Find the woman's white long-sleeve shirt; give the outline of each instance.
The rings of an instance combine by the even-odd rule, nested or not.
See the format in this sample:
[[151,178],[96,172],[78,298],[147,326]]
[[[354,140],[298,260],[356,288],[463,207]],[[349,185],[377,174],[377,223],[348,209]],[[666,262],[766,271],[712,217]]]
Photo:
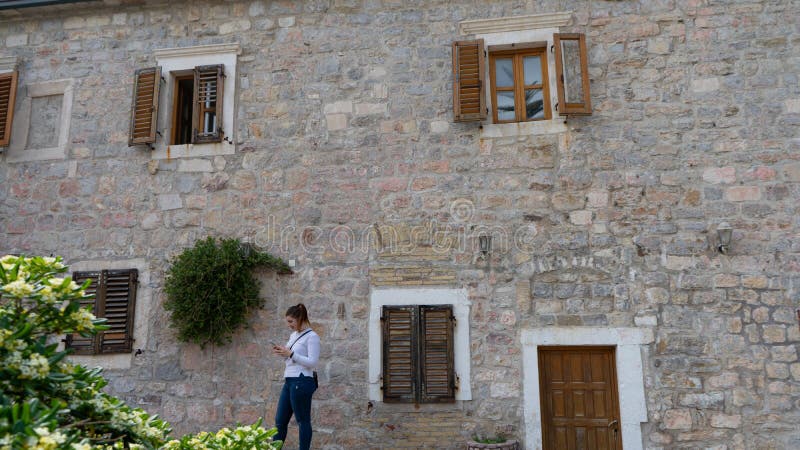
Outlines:
[[313,372],[316,368],[319,360],[320,350],[320,337],[312,330],[307,333],[308,329],[298,332],[296,331],[291,334],[289,340],[286,345],[287,349],[289,346],[294,353],[291,358],[286,358],[286,365],[284,377],[298,377],[301,373],[305,376],[313,376]]

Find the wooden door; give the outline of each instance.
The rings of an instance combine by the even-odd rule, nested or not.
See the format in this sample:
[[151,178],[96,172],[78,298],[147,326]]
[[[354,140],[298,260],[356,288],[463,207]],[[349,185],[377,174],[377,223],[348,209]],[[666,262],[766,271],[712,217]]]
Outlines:
[[540,347],[538,355],[539,360],[543,445],[544,450],[622,450],[620,427],[617,385],[615,366],[615,349],[611,347]]

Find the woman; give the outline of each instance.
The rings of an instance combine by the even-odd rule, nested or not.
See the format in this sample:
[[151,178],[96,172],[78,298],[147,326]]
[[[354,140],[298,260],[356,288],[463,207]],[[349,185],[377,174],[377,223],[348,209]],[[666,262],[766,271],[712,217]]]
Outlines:
[[314,377],[314,372],[318,363],[320,351],[320,338],[310,327],[307,310],[302,303],[288,308],[285,315],[287,325],[293,331],[286,346],[273,345],[273,353],[285,358],[286,367],[284,372],[285,382],[280,397],[275,418],[275,425],[278,431],[273,439],[285,441],[288,424],[293,413],[299,426],[299,450],[309,450],[312,436],[311,417],[310,418],[312,396],[317,387]]

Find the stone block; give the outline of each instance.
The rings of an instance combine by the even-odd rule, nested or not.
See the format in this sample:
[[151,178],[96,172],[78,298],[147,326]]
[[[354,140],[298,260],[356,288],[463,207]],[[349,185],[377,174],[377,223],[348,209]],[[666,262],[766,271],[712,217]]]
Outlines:
[[448,132],[450,126],[449,122],[445,121],[432,121],[430,124],[431,133],[436,134],[440,134]]
[[774,346],[770,349],[771,357],[773,361],[782,362],[795,362],[798,358],[796,349],[794,345],[789,345],[785,346]]
[[384,103],[356,103],[355,106],[355,115],[361,115],[384,114],[387,112],[387,105]]
[[736,386],[739,382],[739,374],[734,372],[725,372],[718,375],[712,376],[708,378],[707,383],[709,388],[715,389],[726,388],[731,388]]
[[691,81],[691,90],[696,93],[704,93],[713,92],[719,90],[720,86],[719,78],[713,77],[714,78],[709,78],[694,80]]
[[715,168],[709,168],[705,169],[702,176],[704,181],[713,184],[719,184],[721,183],[728,184],[736,182],[736,169],[733,167],[717,167]]
[[785,181],[794,182],[800,182],[800,163],[793,163],[784,165],[781,169],[781,172],[783,176]]
[[578,211],[571,211],[569,215],[570,219],[570,222],[576,225],[590,225],[592,221],[592,211],[584,210]]
[[183,206],[181,198],[178,194],[163,194],[158,196],[158,201],[159,207],[162,211],[178,209],[182,208]]
[[178,172],[213,172],[212,162],[210,160],[202,159],[180,159],[178,163]]
[[672,409],[665,411],[663,418],[664,428],[672,430],[688,430],[692,428],[692,419],[691,410],[687,409]]
[[782,343],[786,341],[786,331],[784,325],[765,325],[762,330],[762,334],[763,342],[769,344],[778,343]]
[[800,98],[795,98],[793,99],[785,99],[784,103],[786,110],[787,113],[800,113]]
[[761,199],[761,188],[758,186],[736,186],[726,189],[725,194],[726,199],[733,202],[750,201],[757,201]]
[[694,393],[678,395],[678,403],[682,406],[704,409],[722,409],[724,405],[724,392],[707,392],[709,393],[692,394]]
[[353,105],[351,101],[340,101],[332,103],[326,104],[323,109],[326,115],[331,114],[348,114],[352,113],[353,109]]
[[6,47],[13,47],[24,46],[28,44],[28,34],[11,34],[6,39]]
[[328,131],[336,131],[346,129],[348,126],[348,120],[347,115],[343,114],[327,114],[326,117],[326,123]]
[[725,414],[713,414],[710,419],[710,423],[711,427],[718,428],[733,428],[733,429],[741,427],[742,423],[742,416],[738,414],[731,415]]
[[767,377],[771,379],[788,379],[790,372],[788,364],[782,363],[766,363],[766,369]]

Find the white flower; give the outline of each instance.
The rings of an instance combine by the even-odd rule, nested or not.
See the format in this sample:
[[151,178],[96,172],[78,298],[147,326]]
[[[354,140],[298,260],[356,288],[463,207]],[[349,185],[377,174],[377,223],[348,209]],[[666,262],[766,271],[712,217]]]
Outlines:
[[20,298],[28,295],[32,293],[34,289],[34,287],[26,282],[22,279],[18,279],[7,284],[3,286],[3,290],[12,296]]
[[40,379],[45,377],[49,374],[50,368],[48,360],[43,356],[37,353],[34,353],[30,355],[29,359],[23,361],[19,368],[21,373],[19,378],[26,379]]
[[76,322],[76,331],[83,331],[92,328],[93,324],[92,322],[96,317],[92,313],[85,309],[80,310],[75,312],[70,315],[70,319]]

